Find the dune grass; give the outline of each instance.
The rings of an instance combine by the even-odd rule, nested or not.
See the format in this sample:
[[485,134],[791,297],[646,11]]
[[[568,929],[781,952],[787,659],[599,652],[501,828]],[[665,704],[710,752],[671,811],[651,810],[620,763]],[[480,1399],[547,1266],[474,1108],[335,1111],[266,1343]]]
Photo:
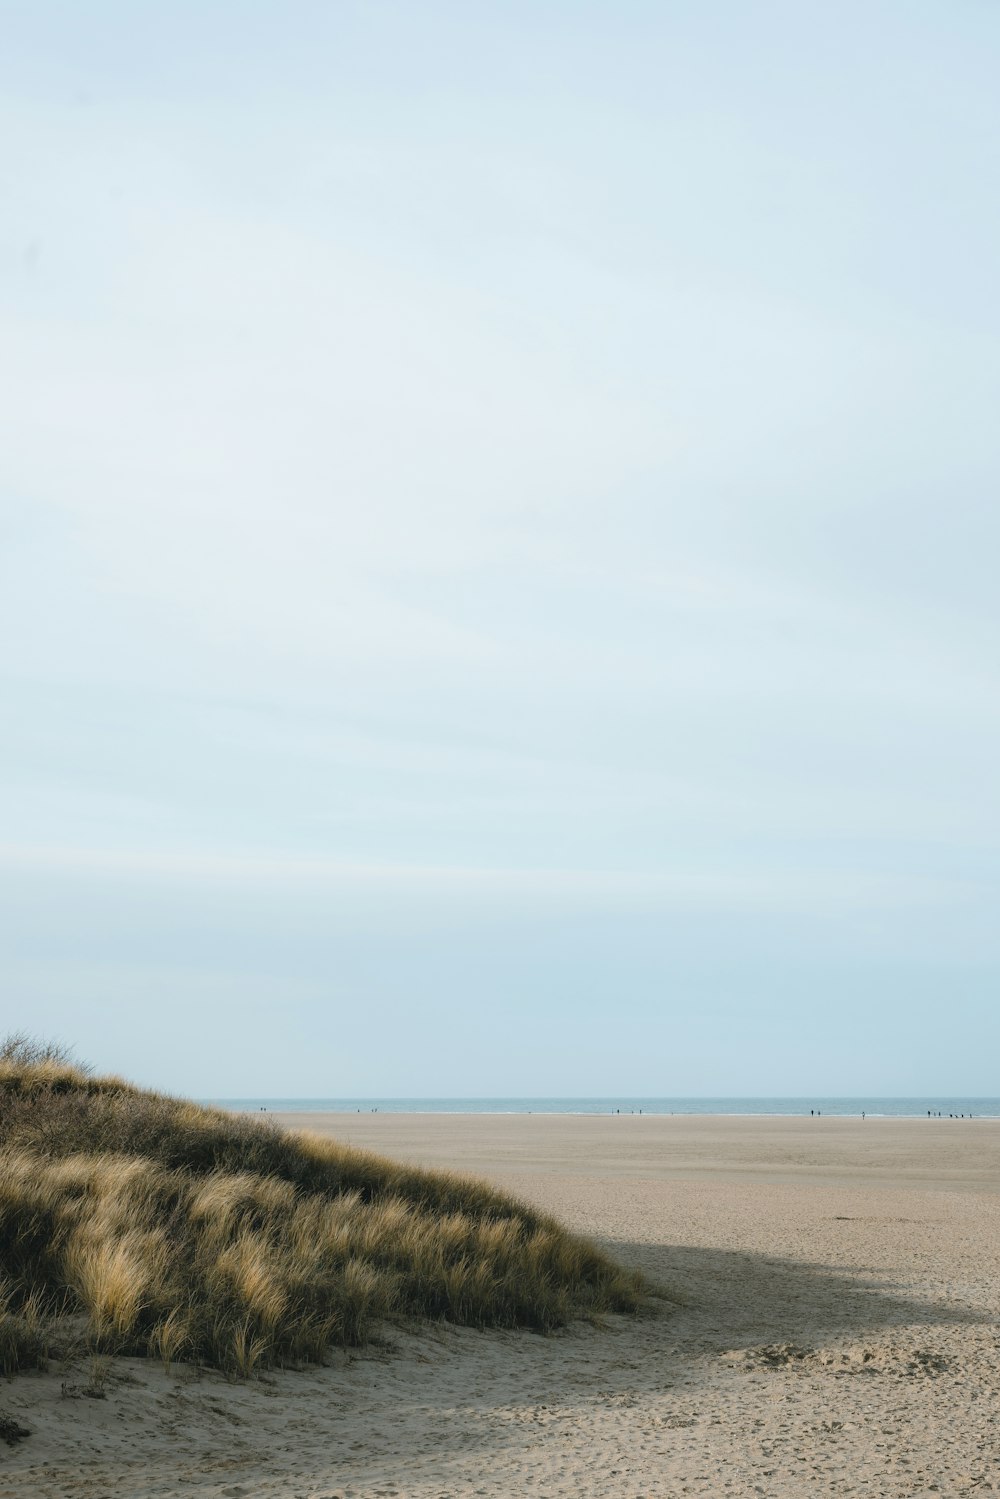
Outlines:
[[59,1327],[81,1326],[84,1345],[94,1353],[127,1353],[204,1363],[244,1376],[272,1364],[321,1360],[331,1345],[360,1345],[384,1319],[443,1318],[462,1325],[551,1330],[578,1316],[638,1309],[646,1300],[642,1281],[547,1216],[471,1178],[413,1168],[312,1136],[284,1131],[259,1116],[236,1116],[137,1088],[116,1077],[95,1077],[55,1049],[15,1037],[0,1047],[0,1373],[40,1366]]

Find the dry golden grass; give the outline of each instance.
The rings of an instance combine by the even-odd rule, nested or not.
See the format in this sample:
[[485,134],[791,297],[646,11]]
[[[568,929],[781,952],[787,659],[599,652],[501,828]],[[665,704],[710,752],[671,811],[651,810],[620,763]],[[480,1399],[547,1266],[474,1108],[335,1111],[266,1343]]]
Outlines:
[[0,1372],[39,1364],[61,1321],[85,1319],[84,1341],[94,1353],[136,1352],[170,1362],[193,1358],[246,1376],[265,1363],[321,1359],[331,1343],[358,1344],[386,1317],[436,1317],[468,1325],[551,1329],[578,1315],[638,1309],[645,1297],[640,1280],[544,1215],[475,1180],[407,1167],[313,1137],[282,1131],[257,1117],[239,1117],[140,1090],[116,1078],[94,1078],[62,1057],[16,1038],[0,1050]]

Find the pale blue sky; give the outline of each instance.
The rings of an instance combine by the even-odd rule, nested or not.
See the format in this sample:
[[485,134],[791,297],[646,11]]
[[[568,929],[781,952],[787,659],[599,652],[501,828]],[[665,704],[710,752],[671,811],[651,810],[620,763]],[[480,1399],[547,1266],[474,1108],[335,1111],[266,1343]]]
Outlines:
[[0,962],[4,1024],[67,1040],[93,1063],[175,1091],[215,1095],[998,1093],[998,894],[1000,359],[1000,11],[987,3],[494,5],[40,3],[4,9],[0,74]]

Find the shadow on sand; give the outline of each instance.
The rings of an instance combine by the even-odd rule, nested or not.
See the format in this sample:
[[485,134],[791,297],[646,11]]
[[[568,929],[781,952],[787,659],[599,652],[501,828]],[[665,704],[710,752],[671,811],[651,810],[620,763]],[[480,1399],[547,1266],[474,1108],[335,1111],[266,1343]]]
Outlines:
[[874,1273],[846,1272],[840,1267],[748,1253],[701,1248],[618,1243],[613,1250],[624,1263],[638,1266],[665,1297],[648,1333],[641,1331],[642,1316],[636,1322],[636,1335],[644,1344],[649,1336],[669,1347],[674,1358],[690,1355],[700,1358],[761,1344],[810,1349],[909,1330],[911,1338],[917,1330],[994,1323],[991,1309],[920,1294]]

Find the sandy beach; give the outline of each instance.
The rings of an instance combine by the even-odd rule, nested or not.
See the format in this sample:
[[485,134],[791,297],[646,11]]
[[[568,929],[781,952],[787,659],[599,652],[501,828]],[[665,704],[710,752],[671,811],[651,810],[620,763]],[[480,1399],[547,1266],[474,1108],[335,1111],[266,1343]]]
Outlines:
[[357,1499],[388,1495],[435,1499],[461,1495],[638,1496],[962,1495],[1000,1491],[1000,1122],[972,1120],[869,1120],[655,1116],[477,1116],[285,1115],[280,1122],[338,1136],[357,1146],[483,1176],[551,1211],[646,1273],[668,1295],[653,1315],[574,1327],[553,1337],[389,1327],[384,1345],[299,1372],[283,1371],[241,1386],[209,1373],[126,1360],[95,1370],[88,1361],[11,1381],[0,1390],[0,1411],[33,1433],[13,1447],[0,1446],[0,1495],[267,1496]]

